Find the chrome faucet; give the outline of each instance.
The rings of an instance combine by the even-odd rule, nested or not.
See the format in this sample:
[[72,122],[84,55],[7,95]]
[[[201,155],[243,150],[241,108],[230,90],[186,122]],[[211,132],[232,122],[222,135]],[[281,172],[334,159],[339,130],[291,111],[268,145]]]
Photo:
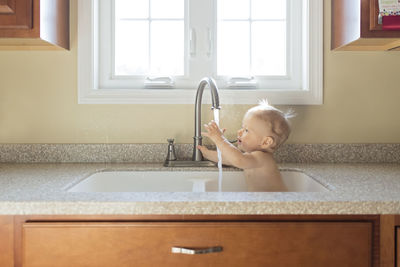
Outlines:
[[203,166],[208,167],[215,166],[215,163],[210,161],[202,161],[203,157],[201,153],[197,148],[198,145],[202,145],[201,126],[201,111],[202,99],[204,88],[208,85],[211,91],[212,101],[212,109],[220,109],[218,88],[215,81],[211,78],[207,77],[201,80],[198,87],[196,95],[195,106],[195,131],[193,153],[192,160],[177,160],[175,154],[173,139],[168,140],[169,144],[167,157],[164,163],[164,167],[198,167]]
[[195,104],[195,124],[194,143],[192,161],[202,161],[203,157],[200,151],[197,147],[198,145],[202,145],[201,126],[201,111],[202,99],[204,88],[208,85],[211,91],[212,105],[212,109],[220,109],[219,100],[219,93],[218,88],[215,81],[211,78],[205,76],[200,82],[197,90]]

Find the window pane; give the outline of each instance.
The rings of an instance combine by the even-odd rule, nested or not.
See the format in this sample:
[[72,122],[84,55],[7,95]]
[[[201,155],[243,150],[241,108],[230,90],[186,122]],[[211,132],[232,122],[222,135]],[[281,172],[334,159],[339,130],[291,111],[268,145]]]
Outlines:
[[228,19],[248,19],[249,17],[249,9],[250,5],[249,0],[218,0],[218,18],[219,20]]
[[145,75],[149,71],[148,56],[149,47],[148,36],[148,21],[116,21],[115,38],[115,75]]
[[151,75],[184,75],[184,25],[183,21],[154,21],[151,25]]
[[117,19],[128,18],[148,18],[149,14],[149,0],[115,0],[115,9],[116,17]]
[[286,17],[286,0],[252,0],[252,19],[285,19]]
[[177,18],[183,19],[184,17],[184,1],[182,0],[151,0],[151,17],[154,18],[172,18],[179,19]]
[[217,71],[218,75],[238,76],[244,76],[249,75],[249,60],[250,56],[249,51],[249,22],[220,22],[218,26],[217,62]]
[[263,21],[261,22],[253,22],[252,29],[252,75],[286,75],[286,23],[279,21]]

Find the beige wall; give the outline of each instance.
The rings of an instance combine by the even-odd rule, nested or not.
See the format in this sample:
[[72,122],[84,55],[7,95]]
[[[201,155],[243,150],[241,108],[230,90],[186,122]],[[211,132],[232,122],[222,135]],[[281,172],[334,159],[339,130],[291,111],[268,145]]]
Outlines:
[[[0,143],[164,143],[168,137],[175,137],[178,143],[191,143],[193,134],[193,105],[77,105],[77,71],[76,4],[72,9],[72,51],[21,52],[7,51],[0,52]],[[324,104],[320,106],[294,106],[297,117],[293,119],[293,131],[289,143],[400,143],[400,52],[333,52],[329,51],[330,33],[330,8],[328,0],[325,9]],[[244,105],[226,105],[221,112],[222,126],[228,128],[228,137],[234,137],[244,111],[249,107]],[[207,121],[211,114],[205,111]]]

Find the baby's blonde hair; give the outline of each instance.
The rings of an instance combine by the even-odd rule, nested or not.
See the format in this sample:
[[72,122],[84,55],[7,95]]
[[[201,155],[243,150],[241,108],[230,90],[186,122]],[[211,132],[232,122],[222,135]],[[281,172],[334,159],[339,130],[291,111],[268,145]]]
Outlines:
[[270,152],[275,152],[288,138],[291,131],[289,121],[288,119],[294,116],[294,113],[290,110],[289,112],[285,113],[278,109],[270,105],[266,99],[260,101],[258,105],[252,108],[247,111],[246,115],[251,113],[260,119],[267,123],[272,133],[272,137],[274,141],[273,145],[270,148]]

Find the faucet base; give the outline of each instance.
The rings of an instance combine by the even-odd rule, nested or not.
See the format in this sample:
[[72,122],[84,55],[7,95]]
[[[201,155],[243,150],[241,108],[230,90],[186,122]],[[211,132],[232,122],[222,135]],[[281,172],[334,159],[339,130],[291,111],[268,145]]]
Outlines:
[[213,167],[217,166],[216,163],[215,163],[211,161],[189,161],[191,160],[185,161],[181,161],[175,160],[177,161],[165,161],[164,164],[165,167]]

